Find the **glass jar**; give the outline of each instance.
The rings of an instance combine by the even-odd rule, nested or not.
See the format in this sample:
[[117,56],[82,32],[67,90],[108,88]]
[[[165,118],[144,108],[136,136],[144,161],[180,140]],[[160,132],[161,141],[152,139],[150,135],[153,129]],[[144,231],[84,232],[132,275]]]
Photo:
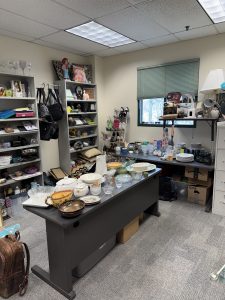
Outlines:
[[101,192],[101,183],[100,181],[96,181],[96,182],[90,185],[90,191],[92,195],[99,195]]

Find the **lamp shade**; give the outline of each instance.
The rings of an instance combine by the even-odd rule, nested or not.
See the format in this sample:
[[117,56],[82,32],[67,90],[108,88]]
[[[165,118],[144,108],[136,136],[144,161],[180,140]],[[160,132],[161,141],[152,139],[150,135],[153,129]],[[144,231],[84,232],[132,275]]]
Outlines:
[[215,92],[219,90],[221,90],[221,85],[225,80],[225,70],[223,69],[214,69],[216,70],[211,70],[208,74],[206,79],[200,91],[202,93],[208,93],[213,91]]

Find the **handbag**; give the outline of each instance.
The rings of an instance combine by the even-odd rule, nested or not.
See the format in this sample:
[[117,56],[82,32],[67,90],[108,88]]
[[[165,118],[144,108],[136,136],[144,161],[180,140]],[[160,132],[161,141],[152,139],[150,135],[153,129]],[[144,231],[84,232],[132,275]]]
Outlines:
[[[0,297],[7,298],[19,292],[19,295],[22,296],[24,295],[27,289],[29,272],[30,262],[30,255],[28,247],[26,244],[19,241],[20,237],[19,231],[14,234],[16,235],[9,235],[5,237],[0,239]],[[25,255],[24,254],[24,250],[25,248],[27,264],[25,268],[24,259]]]
[[38,102],[38,114],[40,118],[44,118],[49,117],[50,114],[48,108],[46,104],[46,97],[45,93],[44,88],[37,88],[37,93],[36,97]]
[[64,112],[61,104],[60,101],[59,97],[58,92],[55,91],[57,90],[48,89],[48,94],[47,101],[48,109],[54,121],[58,121],[62,119]]
[[46,120],[40,120],[39,124],[40,132],[40,139],[42,140],[49,141],[51,139],[58,139],[59,134],[59,130],[58,125],[56,122],[52,121],[52,123],[50,120],[50,122]]

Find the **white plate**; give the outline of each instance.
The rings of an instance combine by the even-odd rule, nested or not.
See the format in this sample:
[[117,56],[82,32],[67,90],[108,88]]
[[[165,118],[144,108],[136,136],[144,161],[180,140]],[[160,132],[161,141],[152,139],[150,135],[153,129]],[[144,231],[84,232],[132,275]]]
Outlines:
[[86,183],[90,184],[98,180],[101,180],[102,179],[102,175],[97,173],[86,173],[88,174],[84,174],[80,176],[80,180],[81,180]]
[[[138,172],[142,171],[145,171],[151,164],[147,162],[140,162],[132,164],[132,168],[136,171],[140,171]],[[140,169],[141,167],[141,170]]]
[[49,206],[49,205],[45,203],[45,199],[47,198],[42,199],[44,198],[39,198],[39,199],[36,197],[32,198],[30,198],[22,203],[23,206],[27,206],[40,207],[45,208]]
[[176,160],[182,162],[190,162],[194,161],[194,155],[192,154],[182,153],[180,153],[176,155]]
[[152,164],[149,164],[148,168],[147,166],[146,169],[144,171],[140,171],[134,170],[132,166],[134,165],[129,166],[126,168],[128,172],[136,172],[137,173],[148,172],[156,169],[156,165]]
[[87,195],[87,196],[80,197],[80,201],[81,200],[85,202],[85,205],[91,205],[99,203],[101,200],[102,199],[98,196],[91,195]]

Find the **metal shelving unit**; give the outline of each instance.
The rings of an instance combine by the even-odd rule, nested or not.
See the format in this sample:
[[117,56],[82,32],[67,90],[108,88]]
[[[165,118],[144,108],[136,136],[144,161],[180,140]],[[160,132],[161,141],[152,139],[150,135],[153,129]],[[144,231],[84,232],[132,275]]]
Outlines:
[[9,179],[4,183],[0,185],[1,188],[7,186],[14,184],[18,184],[17,185],[21,182],[25,180],[27,180],[33,178],[38,178],[38,181],[42,180],[42,172],[38,171],[40,172],[33,173],[35,174],[28,175],[25,177],[17,180],[11,179]]
[[72,141],[79,140],[91,138],[89,137],[97,137],[97,134],[91,134],[91,135],[76,137],[71,137],[69,138],[71,142]]
[[86,150],[90,149],[94,147],[98,147],[98,145],[92,145],[94,146],[83,147],[82,149],[74,150],[70,151],[70,153],[76,153]]
[[[22,150],[27,149],[33,148],[37,148],[38,152],[36,157],[29,159],[24,157],[22,161],[17,163],[11,163],[7,165],[0,165],[0,178],[4,178],[2,172],[8,171],[9,177],[14,175],[16,171],[23,171],[27,167],[32,165],[38,167],[38,172],[20,177],[16,180],[8,178],[5,183],[0,184],[0,193],[3,192],[4,188],[8,186],[15,185],[21,186],[22,182],[26,180],[30,181],[34,178],[39,184],[43,184],[41,161],[39,146],[40,141],[39,132],[39,125],[38,118],[37,105],[35,95],[34,77],[23,75],[19,75],[0,73],[0,82],[9,89],[11,88],[11,81],[19,81],[25,86],[25,90],[30,93],[29,97],[15,96],[10,97],[0,96],[0,112],[9,109],[13,109],[30,106],[35,113],[35,117],[28,117],[16,118],[14,117],[6,119],[0,119],[0,127],[1,131],[0,136],[0,156],[9,155],[20,157],[22,157]],[[28,145],[20,145],[22,146],[4,148],[2,143],[15,141],[23,137],[26,141]],[[18,131],[17,126],[23,125],[23,122],[29,122],[38,128],[35,130],[30,130]],[[11,127],[17,130],[11,133],[4,132],[4,128]],[[35,139],[37,143],[31,145],[31,139]]]
[[0,149],[0,153],[8,152],[12,152],[13,151],[25,149],[39,147],[39,144],[33,144],[31,145],[21,146],[17,147],[13,147],[2,149]]
[[0,139],[1,137],[14,136],[27,135],[34,134],[38,133],[38,130],[31,130],[29,131],[23,131],[8,133],[0,133]]
[[40,162],[40,159],[33,159],[35,160],[30,160],[22,162],[9,164],[10,165],[0,166],[0,170],[8,169],[17,167],[18,166],[22,166],[37,162]]
[[97,114],[97,112],[73,112],[75,113],[71,112],[73,113],[68,113],[69,116],[76,115],[88,115]]
[[[78,153],[91,148],[98,147],[98,127],[97,112],[96,89],[96,85],[88,83],[77,83],[73,81],[67,80],[61,80],[54,83],[59,86],[59,92],[62,103],[65,113],[62,120],[59,121],[59,150],[60,166],[66,173],[70,174],[71,170],[71,161],[76,159]],[[87,89],[92,91],[92,98],[88,100],[66,98],[66,90],[69,88],[74,95],[77,86],[81,86],[83,89]],[[89,124],[84,124],[69,126],[69,118],[81,118],[83,119],[88,118],[95,123]],[[94,144],[82,147],[82,149],[73,149],[73,144],[79,142],[90,142]],[[81,112],[67,112],[67,106],[76,106],[77,103],[81,108]],[[77,132],[77,136],[71,137],[69,133],[70,130],[74,130]],[[95,110],[91,110],[89,105],[93,104],[95,105]],[[87,135],[82,136],[83,132]],[[84,109],[85,104],[86,108]]]
[[[12,118],[4,119],[0,119],[0,122],[14,122],[29,121],[35,121],[39,119],[36,117],[28,117],[26,118]],[[20,106],[22,104],[21,102]],[[8,107],[8,104],[7,105]]]

